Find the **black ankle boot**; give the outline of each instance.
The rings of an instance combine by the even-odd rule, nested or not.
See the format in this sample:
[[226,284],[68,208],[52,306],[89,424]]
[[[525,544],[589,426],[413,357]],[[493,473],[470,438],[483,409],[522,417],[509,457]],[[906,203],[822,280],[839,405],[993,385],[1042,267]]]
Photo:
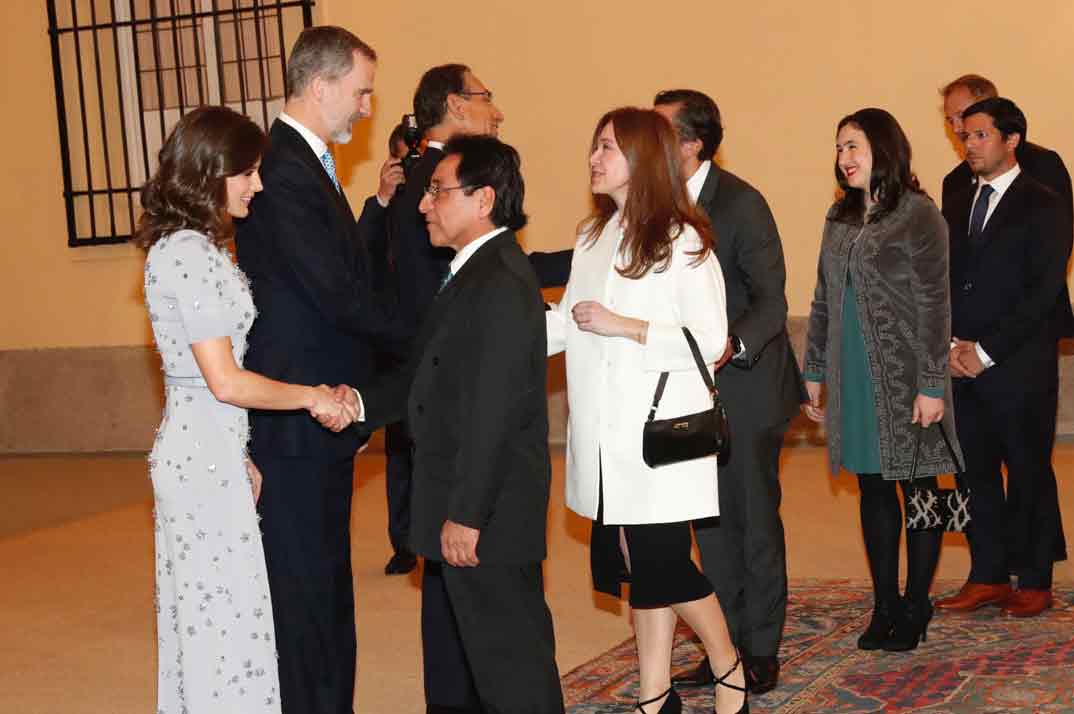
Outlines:
[[865,632],[858,638],[857,645],[860,650],[876,650],[881,649],[891,636],[894,626],[894,616],[893,609],[887,601],[877,601],[874,606],[871,620]]
[[635,709],[643,714],[649,714],[644,707],[657,701],[666,696],[667,697],[656,714],[681,714],[682,708],[682,703],[680,698],[675,689],[672,687],[656,697],[643,701],[639,701],[636,705]]
[[927,641],[927,628],[933,614],[933,608],[930,601],[926,598],[918,603],[904,599],[896,612],[892,634],[882,643],[882,648],[887,651],[896,652],[910,651],[916,648],[920,642]]

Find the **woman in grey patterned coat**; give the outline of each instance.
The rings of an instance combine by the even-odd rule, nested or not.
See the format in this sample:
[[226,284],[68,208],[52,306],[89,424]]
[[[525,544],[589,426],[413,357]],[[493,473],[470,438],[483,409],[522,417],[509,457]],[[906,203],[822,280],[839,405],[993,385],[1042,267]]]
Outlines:
[[[809,325],[805,375],[810,402],[805,408],[808,417],[826,424],[831,471],[843,468],[858,474],[863,535],[873,579],[875,604],[872,620],[857,644],[862,649],[910,650],[923,640],[933,611],[928,595],[938,559],[942,531],[934,530],[907,532],[908,572],[905,597],[899,596],[898,561],[902,515],[895,483],[901,480],[904,503],[912,489],[907,484],[915,451],[919,447],[916,485],[936,487],[936,475],[956,470],[940,430],[945,429],[957,453],[948,367],[950,312],[947,227],[941,213],[920,187],[910,168],[911,149],[903,132],[892,115],[879,109],[863,109],[842,119],[837,128],[835,174],[843,195],[827,213]],[[827,387],[827,407],[820,408],[821,384]]]

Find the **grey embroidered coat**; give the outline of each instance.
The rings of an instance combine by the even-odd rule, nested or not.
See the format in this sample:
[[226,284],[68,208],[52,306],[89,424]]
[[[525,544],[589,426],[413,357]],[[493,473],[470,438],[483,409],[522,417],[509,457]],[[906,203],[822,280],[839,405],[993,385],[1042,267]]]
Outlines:
[[[868,224],[837,222],[833,206],[826,219],[818,267],[818,278],[810,314],[805,369],[807,375],[822,375],[827,385],[826,426],[830,464],[834,474],[841,465],[840,354],[843,302],[849,272],[856,289],[857,303],[872,380],[879,430],[879,448],[883,478],[906,479],[910,474],[919,428],[911,423],[913,402],[921,390],[943,390],[945,406],[943,424],[960,463],[964,463],[955,432],[948,361],[950,334],[949,250],[947,225],[936,205],[924,194],[906,193],[892,212]],[[955,467],[938,428],[933,425],[922,434],[917,473],[918,477],[954,472]]]

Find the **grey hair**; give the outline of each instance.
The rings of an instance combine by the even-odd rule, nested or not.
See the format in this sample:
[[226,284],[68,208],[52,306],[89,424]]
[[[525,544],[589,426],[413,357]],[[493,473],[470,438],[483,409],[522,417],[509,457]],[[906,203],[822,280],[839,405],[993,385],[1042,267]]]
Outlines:
[[301,95],[315,77],[336,81],[352,70],[354,64],[353,53],[357,52],[372,62],[378,60],[375,50],[346,29],[336,26],[315,26],[303,30],[295,43],[287,64],[286,79],[286,99]]

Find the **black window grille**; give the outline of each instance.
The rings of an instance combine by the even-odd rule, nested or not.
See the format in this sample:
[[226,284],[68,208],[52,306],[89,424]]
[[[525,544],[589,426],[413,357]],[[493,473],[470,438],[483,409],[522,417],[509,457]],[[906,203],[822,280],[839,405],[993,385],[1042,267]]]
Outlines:
[[170,130],[186,112],[202,104],[222,104],[246,114],[267,129],[283,105],[287,50],[303,28],[311,26],[314,0],[47,0],[69,244],[73,247],[121,243],[129,240],[140,211],[138,194],[145,180],[156,170],[158,152]]

